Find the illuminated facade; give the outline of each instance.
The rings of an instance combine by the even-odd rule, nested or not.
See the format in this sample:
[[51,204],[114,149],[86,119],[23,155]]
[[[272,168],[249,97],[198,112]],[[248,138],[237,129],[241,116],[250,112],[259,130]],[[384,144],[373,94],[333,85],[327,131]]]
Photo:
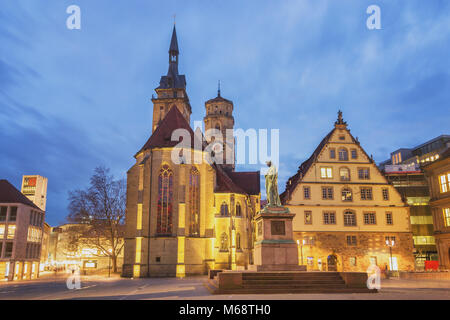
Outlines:
[[[297,173],[287,181],[285,192],[281,195],[282,203],[296,214],[293,222],[294,236],[298,244],[300,264],[307,264],[308,270],[349,271],[365,272],[372,263],[383,269],[387,266],[394,270],[414,270],[413,242],[409,218],[409,208],[396,190],[379,171],[372,158],[368,156],[357,139],[353,138],[339,111],[339,116],[333,128],[321,142],[309,159],[302,163]],[[392,260],[389,246],[392,246]]]
[[434,235],[439,256],[440,268],[450,270],[450,147],[445,152],[441,153],[441,156],[439,160],[425,166],[423,168],[429,184],[431,197],[430,203],[433,216],[434,228]]
[[45,211],[46,207],[47,193],[47,187],[48,179],[39,175],[24,175],[22,179],[22,183],[21,192],[30,200],[42,210]]
[[39,274],[43,228],[45,213],[6,180],[0,180],[0,279],[17,280],[25,280],[38,278]]
[[[195,159],[211,159],[211,152],[205,149],[202,133],[194,132],[190,126],[191,107],[187,93],[185,76],[178,73],[178,57],[179,53],[176,32],[174,26],[169,52],[169,69],[167,75],[161,77],[159,88],[155,89],[157,96],[152,98],[153,110],[152,135],[135,156],[136,162],[127,172],[127,207],[123,277],[174,276],[182,277],[189,274],[204,274],[210,269],[236,269],[243,268],[252,263],[252,217],[259,210],[260,188],[259,181],[260,177],[259,172],[234,172],[234,163],[226,165],[211,161],[196,161]],[[219,91],[218,96],[206,102],[205,129],[218,126],[219,131],[233,128],[234,120],[232,116],[233,106],[232,102],[221,97]],[[178,129],[184,129],[190,134],[183,142],[190,142],[190,145],[177,150],[176,157],[179,161],[174,162],[172,156],[178,141],[171,141],[172,134]],[[227,145],[226,149],[234,152],[234,142]]]
[[[106,249],[109,247],[109,242],[105,239],[100,239],[93,241],[80,237],[80,228],[84,228],[82,224],[65,224],[57,227],[53,227],[49,235],[48,252],[46,263],[47,268],[51,270],[64,270],[75,266],[79,267],[81,271],[94,273],[99,272],[104,272],[111,268],[111,262],[108,254],[99,249],[99,247],[92,244],[98,242]],[[120,271],[123,261],[123,248],[117,258],[117,266]]]

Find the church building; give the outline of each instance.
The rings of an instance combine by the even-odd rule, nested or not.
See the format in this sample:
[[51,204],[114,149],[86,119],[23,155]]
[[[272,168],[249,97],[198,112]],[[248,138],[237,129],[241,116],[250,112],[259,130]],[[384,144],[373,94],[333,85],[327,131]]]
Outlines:
[[[190,123],[192,109],[186,89],[186,78],[178,72],[179,52],[176,30],[174,25],[169,51],[169,66],[167,75],[163,75],[152,99],[153,107],[152,135],[135,155],[136,163],[127,171],[127,204],[123,277],[157,277],[176,276],[180,277],[193,274],[205,274],[210,269],[243,269],[253,262],[252,252],[254,232],[252,218],[260,209],[260,172],[237,172],[233,162],[214,160],[220,157],[234,159],[234,142],[225,141],[221,142],[222,146],[210,150],[207,145],[212,139],[192,130]],[[234,127],[233,102],[222,97],[219,89],[217,96],[205,103],[205,115],[204,120],[205,130],[216,129],[224,134],[226,130]],[[173,141],[172,136],[177,129],[182,129],[189,133],[190,147],[178,148],[181,139]],[[191,160],[197,157],[209,160],[198,163]],[[174,163],[173,152],[177,152],[180,161]],[[216,150],[226,150],[222,154]]]
[[398,192],[379,171],[372,158],[368,156],[358,140],[353,137],[342,116],[341,111],[332,129],[323,139],[309,158],[300,165],[298,172],[287,181],[286,189],[280,197],[283,204],[296,214],[293,223],[294,238],[298,244],[300,264],[306,264],[308,270],[365,272],[370,265],[374,264],[383,269],[409,271],[414,270],[413,243],[409,214],[409,207]]

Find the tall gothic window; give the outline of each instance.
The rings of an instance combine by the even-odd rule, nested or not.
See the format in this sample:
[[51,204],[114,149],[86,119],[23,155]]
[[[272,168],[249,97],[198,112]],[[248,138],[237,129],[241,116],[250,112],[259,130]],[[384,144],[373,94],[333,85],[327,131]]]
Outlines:
[[239,202],[236,204],[236,216],[240,217],[241,216],[242,216],[241,206]]
[[222,202],[221,208],[221,212],[220,210],[221,216],[228,216],[228,206],[225,202],[223,204]]
[[228,251],[228,237],[226,233],[222,233],[220,241],[221,241],[220,244],[220,251]]
[[241,238],[240,233],[237,233],[236,236],[236,249],[239,250],[241,249]]
[[173,223],[172,218],[173,214],[173,173],[168,165],[163,165],[161,169],[159,174],[158,189],[158,195],[157,218],[157,234],[171,234],[172,232]]
[[190,218],[190,232],[191,236],[200,236],[200,174],[196,167],[192,167],[190,172],[189,189]]

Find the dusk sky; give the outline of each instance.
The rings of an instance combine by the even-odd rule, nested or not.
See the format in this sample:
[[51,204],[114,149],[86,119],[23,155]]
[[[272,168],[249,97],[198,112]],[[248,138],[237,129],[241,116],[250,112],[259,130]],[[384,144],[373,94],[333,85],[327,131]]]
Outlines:
[[[186,75],[188,93],[193,110],[191,121],[204,119],[204,101],[217,96],[217,80],[221,80],[222,96],[234,101],[235,128],[280,129],[280,151],[279,186],[282,193],[286,181],[332,128],[340,108],[353,135],[358,137],[363,148],[379,162],[388,158],[391,151],[401,147],[413,147],[442,134],[450,134],[450,2],[445,0],[366,1],[362,0],[235,1],[61,0],[3,0],[0,9],[0,139],[1,155],[0,178],[8,180],[20,190],[22,174],[39,174],[48,177],[47,222],[53,226],[65,222],[68,191],[86,187],[95,167],[102,165],[110,168],[117,178],[126,178],[126,172],[134,163],[133,156],[143,145],[151,134],[152,109],[151,96],[168,67],[168,50],[175,13],[180,55],[180,73]],[[368,30],[366,8],[373,3],[381,7],[381,30]],[[68,30],[66,8],[73,4],[81,7],[81,30]],[[260,166],[243,166],[238,169],[258,170]]]

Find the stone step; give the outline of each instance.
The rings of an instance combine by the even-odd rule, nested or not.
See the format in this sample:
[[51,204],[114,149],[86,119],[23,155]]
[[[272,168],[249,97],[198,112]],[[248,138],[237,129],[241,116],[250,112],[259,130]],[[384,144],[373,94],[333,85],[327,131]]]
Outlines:
[[261,284],[265,284],[272,285],[270,284],[287,285],[291,285],[295,284],[298,285],[302,285],[314,284],[321,285],[334,284],[345,285],[345,281],[341,279],[339,280],[332,281],[328,280],[269,280],[266,279],[262,280],[243,280],[243,284],[252,284],[256,285]]
[[246,288],[229,290],[223,289],[217,289],[211,292],[214,294],[286,294],[290,293],[295,294],[295,293],[314,294],[323,294],[354,293],[376,293],[378,290],[370,290],[366,288],[362,288],[332,287],[315,287],[311,288]]
[[342,280],[342,278],[340,277],[298,277],[280,276],[274,277],[276,276],[262,276],[256,277],[244,277],[241,279],[246,280],[290,280],[294,281],[299,280],[322,280],[335,281]]

